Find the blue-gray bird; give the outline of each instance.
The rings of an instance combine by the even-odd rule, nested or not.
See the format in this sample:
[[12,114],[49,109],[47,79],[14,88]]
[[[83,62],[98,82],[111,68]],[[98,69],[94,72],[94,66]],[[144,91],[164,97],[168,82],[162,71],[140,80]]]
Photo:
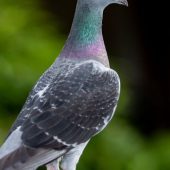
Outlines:
[[76,165],[85,147],[91,138],[104,129],[113,116],[118,101],[120,90],[120,83],[119,78],[116,72],[110,68],[108,58],[103,39],[102,32],[102,25],[103,11],[105,7],[112,3],[127,5],[127,0],[78,0],[75,15],[70,33],[63,49],[57,59],[45,72],[36,83],[29,95],[19,115],[13,125],[4,143],[0,149],[0,170],[36,170],[39,166],[46,165],[48,170],[76,170]]

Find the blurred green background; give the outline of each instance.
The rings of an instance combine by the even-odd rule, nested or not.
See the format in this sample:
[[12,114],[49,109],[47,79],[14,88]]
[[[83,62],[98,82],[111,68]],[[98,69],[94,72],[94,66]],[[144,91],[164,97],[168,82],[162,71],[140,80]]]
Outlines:
[[[104,26],[103,30],[106,46],[110,57],[111,65],[119,74],[121,79],[122,89],[119,104],[114,118],[107,128],[100,134],[93,138],[84,152],[78,165],[78,170],[107,170],[170,170],[170,129],[169,131],[170,121],[168,111],[168,95],[164,96],[162,92],[162,87],[169,87],[165,82],[167,71],[163,72],[162,69],[166,69],[165,62],[165,58],[159,58],[159,51],[156,51],[157,47],[153,34],[159,41],[159,31],[156,36],[151,28],[156,28],[156,21],[149,22],[152,17],[142,1],[136,1],[131,0],[129,8],[122,7],[113,5],[107,8],[104,14]],[[32,87],[40,76],[53,62],[63,46],[70,28],[76,1],[68,2],[64,0],[55,1],[53,0],[31,0],[27,1],[19,0],[14,1],[10,0],[0,0],[0,143],[1,145],[12,123],[21,109],[28,94]],[[167,53],[164,45],[159,44],[162,50],[161,55],[165,57]]]

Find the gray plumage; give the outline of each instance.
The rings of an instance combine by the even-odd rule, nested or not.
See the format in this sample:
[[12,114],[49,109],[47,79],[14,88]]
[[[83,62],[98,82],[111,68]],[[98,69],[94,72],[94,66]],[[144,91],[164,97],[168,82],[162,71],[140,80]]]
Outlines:
[[[75,170],[76,165],[83,150],[90,138],[100,132],[108,123],[111,119],[115,110],[119,96],[120,90],[120,85],[119,78],[116,72],[109,68],[108,64],[105,63],[106,59],[100,60],[102,55],[103,56],[107,57],[107,53],[101,54],[100,59],[90,58],[86,56],[87,52],[85,50],[84,57],[78,58],[66,57],[67,52],[68,49],[63,52],[50,68],[42,75],[29,95],[27,100],[20,113],[13,125],[6,140],[0,150],[0,169],[5,170],[28,170],[35,169],[42,165],[47,164],[48,169],[52,168],[59,169],[57,160],[62,158],[61,165],[64,170]],[[111,3],[111,0],[104,4],[105,0],[99,0],[99,4],[103,6],[103,10],[105,6]],[[112,1],[112,3],[123,3],[124,1]],[[87,4],[91,4],[94,0],[87,0]],[[86,1],[79,0],[80,5]],[[15,139],[17,143],[13,143]],[[56,165],[54,168],[54,162]]]

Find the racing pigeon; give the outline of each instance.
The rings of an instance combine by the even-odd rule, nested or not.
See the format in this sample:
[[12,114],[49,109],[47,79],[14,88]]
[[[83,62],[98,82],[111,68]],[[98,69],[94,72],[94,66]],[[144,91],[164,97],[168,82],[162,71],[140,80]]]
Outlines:
[[29,95],[19,115],[11,128],[7,138],[0,149],[0,170],[34,170],[45,164],[48,170],[76,170],[76,165],[85,147],[91,138],[103,130],[112,118],[117,105],[120,91],[120,83],[119,78],[116,72],[110,68],[108,58],[103,39],[102,32],[102,25],[103,11],[105,7],[112,3],[122,4],[127,6],[127,0],[78,0],[75,15],[70,33],[62,51],[55,61],[45,72],[36,83]]

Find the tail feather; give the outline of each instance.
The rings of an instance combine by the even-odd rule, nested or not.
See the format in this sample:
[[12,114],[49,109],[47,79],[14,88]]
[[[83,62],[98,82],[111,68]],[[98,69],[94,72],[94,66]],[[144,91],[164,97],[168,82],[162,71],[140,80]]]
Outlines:
[[54,150],[40,149],[35,149],[29,148],[25,146],[22,146],[20,147],[14,151],[0,159],[0,170],[34,170],[38,168],[38,167],[54,160],[60,157],[67,152],[65,151],[67,150],[58,151]]
[[21,147],[7,155],[0,159],[0,169],[3,170],[19,170],[21,166],[25,164],[29,159],[35,155],[36,155],[36,150],[34,149],[29,148],[22,146]]

